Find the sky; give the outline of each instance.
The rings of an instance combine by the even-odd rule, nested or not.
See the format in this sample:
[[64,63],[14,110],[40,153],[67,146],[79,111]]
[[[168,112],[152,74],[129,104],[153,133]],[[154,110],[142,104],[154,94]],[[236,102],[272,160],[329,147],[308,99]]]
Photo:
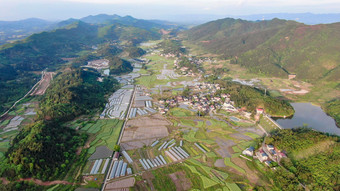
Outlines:
[[218,15],[222,16],[260,14],[271,13],[340,13],[340,0],[0,0],[0,20],[17,20],[34,17],[49,20],[62,20],[70,18],[77,18],[104,13],[105,14],[117,14],[122,16],[129,15],[139,18],[146,19],[165,19],[170,20],[181,15]]

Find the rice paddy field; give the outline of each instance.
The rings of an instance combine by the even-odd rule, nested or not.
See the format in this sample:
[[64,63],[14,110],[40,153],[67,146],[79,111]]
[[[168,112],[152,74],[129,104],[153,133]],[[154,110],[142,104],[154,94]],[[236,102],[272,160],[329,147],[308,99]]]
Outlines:
[[92,155],[95,151],[96,147],[104,145],[108,147],[109,149],[113,150],[118,140],[122,127],[124,121],[123,120],[115,119],[98,119],[94,120],[86,119],[84,122],[84,119],[80,120],[79,119],[74,121],[69,124],[70,128],[77,129],[81,131],[86,132],[89,136],[88,140],[89,148],[88,153]]
[[123,124],[123,120],[113,119],[101,119],[99,120],[98,120],[93,123],[89,123],[84,126],[81,130],[85,131],[90,134],[91,138],[94,137],[93,141],[91,141],[90,146],[88,153],[91,154],[95,152],[95,148],[99,146],[104,145],[108,147],[109,149],[113,150],[118,140],[121,129]]

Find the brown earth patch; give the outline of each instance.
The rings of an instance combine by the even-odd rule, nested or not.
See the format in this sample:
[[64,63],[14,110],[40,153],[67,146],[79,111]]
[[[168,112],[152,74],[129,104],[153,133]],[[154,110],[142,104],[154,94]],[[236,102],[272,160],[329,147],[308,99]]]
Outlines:
[[139,117],[128,121],[124,130],[123,136],[121,140],[122,146],[126,149],[128,150],[141,148],[145,145],[149,145],[155,140],[160,138],[167,137],[169,134],[167,126],[169,126],[172,124],[161,115],[159,114],[154,114],[156,115]]
[[215,167],[219,167],[222,168],[226,167],[225,162],[224,164],[224,159],[217,159],[214,164]]
[[43,186],[47,186],[59,184],[68,185],[73,185],[78,183],[73,183],[66,181],[62,180],[48,181],[44,182],[41,180],[36,179],[32,178],[22,178],[20,179],[16,182],[23,181],[31,181],[35,183],[36,184]]
[[106,185],[104,190],[129,190],[129,188],[134,186],[135,182],[135,178],[131,177],[129,178],[123,179],[112,182],[111,182],[107,184]]
[[40,82],[37,88],[35,88],[35,90],[29,95],[43,95],[48,87],[50,83],[50,82],[53,78],[53,76],[54,72],[46,72],[44,75],[43,79]]
[[236,158],[231,158],[231,162],[233,162],[233,163],[246,171],[246,175],[249,181],[253,184],[257,184],[260,178],[257,176],[257,172],[255,172],[248,167],[245,160],[242,159],[238,157],[234,157]]
[[185,177],[185,173],[182,171],[178,171],[180,172],[174,172],[176,173],[169,174],[169,176],[174,183],[176,187],[176,191],[180,191],[189,190],[192,186],[192,185],[191,181],[187,178]]
[[154,180],[155,178],[154,176],[151,172],[147,171],[142,174],[142,178],[146,180],[149,185],[149,186],[151,190],[155,190],[154,186],[152,182],[153,178]]

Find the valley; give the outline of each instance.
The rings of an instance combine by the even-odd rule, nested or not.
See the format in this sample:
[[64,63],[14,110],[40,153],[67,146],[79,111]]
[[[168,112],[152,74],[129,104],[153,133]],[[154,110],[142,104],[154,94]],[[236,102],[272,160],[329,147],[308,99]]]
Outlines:
[[[41,79],[29,94],[1,118],[0,133],[0,173],[1,189],[10,189],[14,187],[29,188],[36,190],[165,190],[220,190],[227,191],[252,190],[337,190],[339,174],[339,136],[331,133],[323,133],[306,128],[288,129],[278,121],[274,121],[272,117],[298,117],[303,111],[296,114],[292,102],[311,102],[325,107],[327,112],[336,120],[330,119],[330,124],[338,122],[337,100],[340,94],[337,67],[337,56],[322,63],[329,63],[325,69],[316,64],[293,67],[291,63],[299,61],[283,47],[284,53],[275,52],[264,60],[263,55],[269,54],[266,46],[286,33],[290,34],[285,46],[294,46],[289,42],[298,37],[298,32],[321,30],[317,27],[305,27],[292,21],[277,20],[253,22],[232,19],[218,20],[183,31],[168,26],[130,17],[105,16],[100,15],[87,17],[54,31],[35,34],[22,41],[0,48],[1,65],[0,72],[16,71],[11,77],[4,75],[3,84],[24,79],[18,72],[29,73],[28,78],[35,79],[37,71],[44,71]],[[8,92],[7,99],[2,100],[3,111],[16,100],[9,87],[0,87]],[[330,24],[329,34],[338,35],[333,29],[338,24]],[[305,73],[322,70],[322,76]],[[279,43],[272,46],[279,51],[283,45]],[[21,60],[14,55],[20,54],[29,60]],[[335,43],[324,47],[338,49]],[[24,93],[28,87],[18,84]],[[68,36],[77,33],[75,39]],[[312,32],[312,37],[320,37]],[[301,63],[308,62],[302,58]]]

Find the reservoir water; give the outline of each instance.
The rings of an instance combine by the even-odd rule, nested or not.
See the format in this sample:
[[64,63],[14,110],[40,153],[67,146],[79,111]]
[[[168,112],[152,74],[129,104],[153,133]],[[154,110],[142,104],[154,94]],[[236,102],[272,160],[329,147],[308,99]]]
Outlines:
[[275,119],[277,123],[281,125],[284,128],[291,128],[300,127],[304,125],[304,124],[318,131],[334,134],[339,135],[340,137],[340,128],[337,127],[334,119],[327,115],[321,108],[321,107],[316,106],[309,103],[292,103],[291,105],[294,107],[295,111],[294,117],[282,119],[284,118],[279,118]]

